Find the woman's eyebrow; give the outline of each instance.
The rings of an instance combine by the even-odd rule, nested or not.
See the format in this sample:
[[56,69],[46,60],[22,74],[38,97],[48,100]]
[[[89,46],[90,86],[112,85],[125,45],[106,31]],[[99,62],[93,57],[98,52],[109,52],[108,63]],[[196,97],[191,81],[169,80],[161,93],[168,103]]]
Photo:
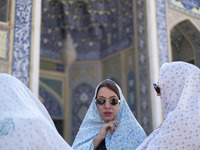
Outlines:
[[112,95],[114,96],[110,96],[109,98],[116,98],[118,96]]
[[[118,96],[112,95],[114,96],[110,96],[109,99],[112,98],[116,98]],[[102,96],[97,96],[105,99],[107,98],[103,96]]]
[[98,97],[105,98],[104,96],[97,96],[98,99]]

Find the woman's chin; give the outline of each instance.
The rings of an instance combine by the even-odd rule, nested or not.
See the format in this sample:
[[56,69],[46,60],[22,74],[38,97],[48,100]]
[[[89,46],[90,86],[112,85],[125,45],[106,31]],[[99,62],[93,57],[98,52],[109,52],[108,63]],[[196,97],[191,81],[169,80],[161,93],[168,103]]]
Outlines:
[[114,119],[110,117],[103,117],[105,118],[101,118],[106,122],[114,121]]

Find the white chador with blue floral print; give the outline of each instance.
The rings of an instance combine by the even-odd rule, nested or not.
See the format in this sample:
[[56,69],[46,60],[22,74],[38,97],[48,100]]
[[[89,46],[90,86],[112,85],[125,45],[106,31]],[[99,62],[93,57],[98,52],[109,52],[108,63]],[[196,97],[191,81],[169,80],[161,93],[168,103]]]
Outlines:
[[72,149],[58,133],[50,116],[45,108],[35,95],[20,81],[16,78],[10,75],[6,74],[0,74],[0,150],[70,150]]
[[200,70],[198,67],[188,63],[180,61],[173,61],[175,62],[165,63],[161,66],[159,77],[159,82],[158,82],[160,89],[163,109],[163,113],[164,119],[161,126],[149,135],[141,145],[136,150],[200,150]]
[[[123,95],[121,90],[117,84],[116,84],[118,88],[120,95],[120,104],[118,112],[116,117],[115,120],[116,121],[118,126],[114,128],[116,129],[112,135],[109,131],[105,139],[105,143],[107,150],[113,150],[118,149],[123,150],[133,150],[137,148],[144,140],[146,137],[146,135],[144,131],[139,124],[133,115]],[[97,91],[99,84],[96,89],[94,97],[92,102],[81,125],[78,133],[72,146],[75,150],[92,150],[94,149],[93,140],[97,135],[101,129],[102,125],[106,123],[100,116],[95,102],[95,98],[97,93]]]

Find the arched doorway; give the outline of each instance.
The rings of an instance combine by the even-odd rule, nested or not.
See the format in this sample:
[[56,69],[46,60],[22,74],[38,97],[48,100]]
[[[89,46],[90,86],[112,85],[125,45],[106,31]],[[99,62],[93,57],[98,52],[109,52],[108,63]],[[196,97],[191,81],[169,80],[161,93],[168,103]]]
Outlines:
[[171,37],[172,61],[183,61],[191,63],[197,65],[199,68],[200,66],[200,42],[199,44],[200,35],[199,31],[196,28],[189,20],[186,20],[176,25],[171,31]]

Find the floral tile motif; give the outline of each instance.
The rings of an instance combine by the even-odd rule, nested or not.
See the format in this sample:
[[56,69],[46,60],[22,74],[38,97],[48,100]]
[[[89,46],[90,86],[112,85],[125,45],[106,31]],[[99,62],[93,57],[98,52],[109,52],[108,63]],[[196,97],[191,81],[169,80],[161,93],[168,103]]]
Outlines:
[[12,74],[19,79],[27,86],[29,86],[30,65],[31,41],[31,30],[32,10],[32,0],[16,0],[15,11],[15,20],[14,25],[15,23],[14,30],[13,57],[13,61]]
[[168,36],[167,31],[166,14],[166,4],[164,0],[158,0],[156,1],[157,15],[157,22],[158,38],[159,52],[160,62],[160,66],[164,63],[169,61],[168,50]]

